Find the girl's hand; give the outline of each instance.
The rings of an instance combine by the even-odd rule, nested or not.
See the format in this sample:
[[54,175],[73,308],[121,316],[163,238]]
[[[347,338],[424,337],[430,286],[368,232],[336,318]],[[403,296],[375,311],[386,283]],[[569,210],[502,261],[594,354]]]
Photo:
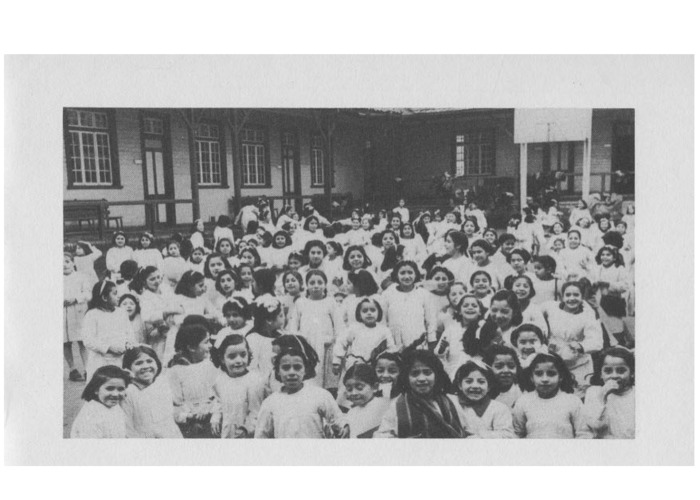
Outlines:
[[344,427],[337,432],[336,437],[340,439],[345,439],[349,438],[350,434],[349,424],[348,426],[347,423]]
[[113,354],[118,355],[122,355],[125,351],[125,347],[117,347],[113,346],[108,349],[108,352],[110,352]]
[[605,382],[603,386],[602,393],[604,403],[605,402],[610,393],[614,392],[619,390],[619,384],[617,381],[610,379]]
[[211,431],[212,435],[219,437],[221,432],[221,421],[217,419],[216,421],[212,420],[210,423]]
[[333,375],[337,376],[340,374],[341,370],[341,365],[337,363],[333,363],[332,367],[332,371]]
[[445,335],[444,334],[439,341],[437,347],[437,355],[441,355],[445,353],[449,345]]
[[234,438],[244,439],[249,437],[249,435],[246,429],[241,427],[240,427],[238,428],[237,428],[234,434]]

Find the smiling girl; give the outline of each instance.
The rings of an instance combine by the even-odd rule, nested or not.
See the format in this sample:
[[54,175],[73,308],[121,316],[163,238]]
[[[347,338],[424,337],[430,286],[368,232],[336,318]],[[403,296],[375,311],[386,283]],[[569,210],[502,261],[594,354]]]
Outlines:
[[116,231],[114,234],[112,239],[113,245],[107,252],[106,257],[106,262],[107,270],[113,273],[118,273],[122,262],[126,260],[134,260],[134,252],[132,248],[127,245],[127,241],[125,233],[122,231]]
[[126,397],[121,404],[126,416],[126,433],[128,438],[182,438],[182,434],[175,422],[173,414],[173,398],[169,383],[164,377],[160,377],[162,370],[162,365],[155,351],[146,345],[140,345],[126,351],[123,361],[123,368],[131,373],[131,384],[126,390]]
[[73,423],[70,438],[108,438],[113,439],[126,437],[126,428],[125,415],[120,405],[125,396],[126,389],[129,384],[130,374],[117,366],[106,365],[98,368],[91,377],[82,394],[82,398],[86,401]]
[[350,431],[350,438],[372,438],[389,406],[389,399],[375,396],[380,382],[373,368],[365,363],[359,363],[354,365],[348,370],[343,378],[343,382],[347,398],[352,405],[346,416]]

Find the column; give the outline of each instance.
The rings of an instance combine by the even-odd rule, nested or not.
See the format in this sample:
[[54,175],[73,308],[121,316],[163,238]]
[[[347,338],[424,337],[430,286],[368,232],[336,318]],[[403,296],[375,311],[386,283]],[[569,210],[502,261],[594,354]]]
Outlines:
[[527,143],[521,143],[520,146],[520,208],[522,209],[526,206],[527,190]]

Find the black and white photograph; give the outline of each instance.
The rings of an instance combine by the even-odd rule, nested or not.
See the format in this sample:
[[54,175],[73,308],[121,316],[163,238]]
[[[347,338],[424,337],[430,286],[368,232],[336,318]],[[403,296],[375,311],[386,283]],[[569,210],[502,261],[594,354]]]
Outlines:
[[[692,174],[692,150],[677,150],[677,172],[649,162],[650,132],[656,126],[645,107],[651,98],[625,99],[624,88],[596,100],[594,83],[583,99],[570,88],[557,99],[529,96],[515,77],[526,59],[493,61],[495,70],[463,98],[444,82],[428,81],[396,98],[390,95],[400,74],[413,72],[416,60],[325,58],[323,62],[340,69],[353,65],[387,87],[368,97],[334,85],[323,98],[298,98],[298,87],[281,97],[263,83],[270,68],[314,65],[320,59],[280,57],[271,64],[264,57],[171,57],[16,59],[14,71],[42,74],[42,65],[64,75],[66,96],[53,92],[44,119],[52,121],[46,186],[31,194],[52,213],[51,244],[40,251],[54,257],[43,266],[58,294],[36,347],[53,367],[38,376],[52,389],[44,425],[33,433],[40,443],[49,424],[58,462],[81,461],[69,451],[75,447],[128,451],[131,441],[147,448],[166,439],[169,449],[255,450],[236,460],[265,461],[260,455],[279,448],[278,464],[296,450],[307,450],[306,461],[318,463],[329,450],[315,439],[335,439],[333,446],[355,450],[335,459],[351,461],[372,452],[393,464],[420,459],[449,465],[449,457],[395,452],[424,446],[413,440],[397,446],[395,440],[422,439],[456,454],[470,449],[470,462],[499,463],[497,447],[508,447],[500,465],[520,463],[518,448],[551,452],[536,464],[557,462],[557,449],[568,463],[624,463],[633,448],[658,437],[652,430],[660,417],[650,411],[663,349],[672,330],[692,366],[692,317],[666,318],[649,300],[655,289],[685,294],[687,284],[651,280],[666,229],[653,228],[679,212],[636,212],[669,184]],[[180,85],[164,73],[202,75],[221,61],[217,74],[251,93],[204,95],[188,80]],[[555,73],[579,65],[615,75],[615,60],[572,59],[541,62]],[[104,65],[104,79],[118,98],[77,76],[92,64]],[[692,271],[692,245],[684,249],[680,233],[669,254]],[[422,60],[439,68],[485,62],[436,57]],[[448,98],[415,98],[442,85]],[[485,90],[492,81],[505,85],[500,99]],[[657,323],[666,319],[686,326],[659,332]],[[395,66],[394,79],[382,79],[376,67]],[[63,249],[62,276],[53,270],[59,244]],[[660,62],[681,69],[687,61],[670,58]],[[250,81],[235,71],[239,64],[251,69]],[[157,89],[148,86],[149,75],[166,83]],[[40,289],[27,285],[22,294],[37,295]],[[660,397],[680,397],[680,386]],[[9,362],[10,373],[21,374],[16,362]],[[601,446],[624,451],[600,454]],[[643,60],[629,65],[644,73]],[[654,411],[675,411],[672,403]],[[42,407],[32,398],[26,409]],[[532,85],[547,94],[545,83]]]
[[71,438],[443,438],[498,439],[635,438],[635,114],[633,109],[231,108],[70,108],[64,109],[64,436]]

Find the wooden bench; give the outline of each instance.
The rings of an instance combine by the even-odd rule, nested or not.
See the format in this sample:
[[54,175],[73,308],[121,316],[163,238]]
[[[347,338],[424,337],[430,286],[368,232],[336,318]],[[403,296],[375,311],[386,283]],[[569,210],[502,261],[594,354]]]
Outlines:
[[67,223],[77,222],[79,229],[82,229],[82,223],[86,223],[91,230],[97,225],[98,236],[102,239],[105,222],[109,220],[109,215],[108,204],[106,200],[68,200],[64,202],[64,230],[67,230]]

